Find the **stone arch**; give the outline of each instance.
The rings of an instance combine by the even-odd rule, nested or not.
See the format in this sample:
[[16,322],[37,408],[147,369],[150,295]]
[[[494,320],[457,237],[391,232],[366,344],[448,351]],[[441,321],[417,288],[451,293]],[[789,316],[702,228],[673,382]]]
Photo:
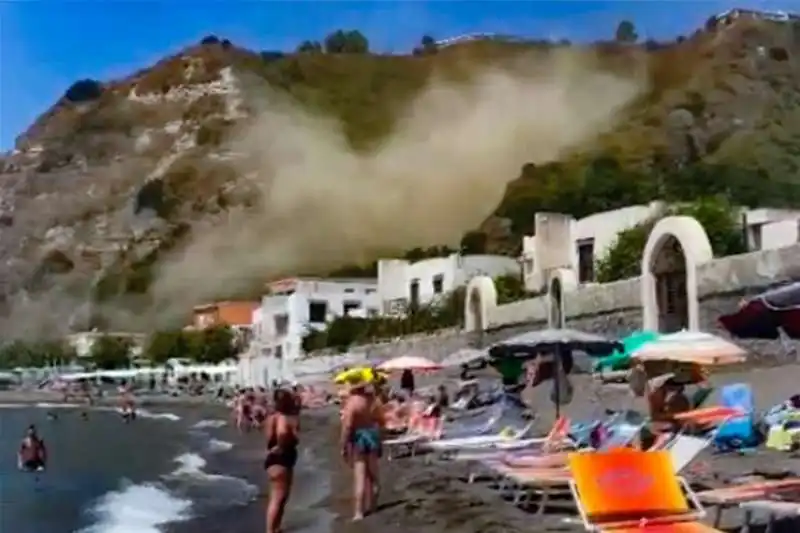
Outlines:
[[566,324],[566,319],[564,299],[565,292],[574,291],[577,287],[577,280],[573,271],[569,269],[560,268],[555,270],[550,273],[547,289],[548,299],[548,327],[556,329],[564,328]]
[[[681,329],[698,330],[700,326],[697,273],[697,266],[714,259],[711,244],[703,227],[695,218],[686,216],[670,216],[662,219],[655,225],[648,238],[642,257],[641,296],[643,312],[643,329],[658,331],[666,329]],[[681,294],[677,296],[680,308],[673,314],[662,294],[676,288]],[[670,316],[675,314],[678,318],[673,320]]]
[[497,294],[493,279],[487,276],[476,276],[470,280],[466,288],[465,309],[465,331],[469,332],[478,331],[483,331],[487,328],[491,314],[497,306]]

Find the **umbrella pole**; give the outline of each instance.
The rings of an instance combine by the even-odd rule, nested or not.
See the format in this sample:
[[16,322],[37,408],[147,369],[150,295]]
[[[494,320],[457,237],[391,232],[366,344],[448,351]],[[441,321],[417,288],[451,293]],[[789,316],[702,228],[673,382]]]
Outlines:
[[560,400],[559,367],[561,364],[561,346],[557,345],[555,349],[553,382],[554,382],[555,391],[554,395],[556,407],[556,419],[560,418]]

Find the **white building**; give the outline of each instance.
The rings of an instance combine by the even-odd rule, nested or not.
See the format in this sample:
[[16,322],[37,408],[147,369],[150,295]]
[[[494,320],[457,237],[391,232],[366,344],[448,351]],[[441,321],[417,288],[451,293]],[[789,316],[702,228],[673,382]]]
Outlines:
[[[653,202],[647,205],[631,206],[612,211],[597,213],[577,220],[568,215],[556,213],[537,213],[535,217],[536,235],[523,237],[522,263],[526,290],[533,292],[544,290],[550,272],[559,269],[568,269],[575,273],[577,283],[592,283],[595,278],[594,266],[615,242],[619,233],[660,215],[665,209],[663,202]],[[800,241],[800,211],[767,208],[751,209],[741,208],[739,215],[746,230],[748,248],[752,250],[780,248]]]
[[401,314],[411,305],[418,306],[430,303],[440,296],[465,285],[474,277],[479,275],[493,277],[504,275],[520,275],[519,261],[512,257],[489,255],[475,255],[463,256],[459,254],[452,254],[446,257],[430,258],[414,262],[397,259],[387,259],[378,261],[378,290],[380,297],[382,314],[389,315]]
[[377,281],[367,279],[334,279],[292,278],[268,284],[268,295],[264,296],[260,307],[253,314],[253,341],[251,349],[240,358],[240,381],[250,385],[268,385],[273,379],[278,380],[292,379],[290,363],[303,355],[302,340],[309,330],[323,330],[332,319],[346,315],[362,317],[375,316],[380,312]]

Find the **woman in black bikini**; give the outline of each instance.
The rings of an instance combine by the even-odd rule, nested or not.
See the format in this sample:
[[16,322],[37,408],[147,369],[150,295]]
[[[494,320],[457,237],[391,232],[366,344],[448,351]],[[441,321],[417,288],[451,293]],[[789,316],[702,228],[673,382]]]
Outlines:
[[287,390],[279,389],[274,392],[274,410],[267,419],[265,426],[267,445],[267,455],[265,463],[270,485],[267,512],[267,533],[281,533],[280,528],[285,508],[292,486],[293,470],[298,458],[298,440],[299,423],[294,395]]

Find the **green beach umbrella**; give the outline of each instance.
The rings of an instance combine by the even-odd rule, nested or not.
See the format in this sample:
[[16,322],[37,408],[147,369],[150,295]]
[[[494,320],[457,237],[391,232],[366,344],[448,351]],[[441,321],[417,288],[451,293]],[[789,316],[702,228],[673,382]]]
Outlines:
[[604,369],[619,370],[623,370],[628,368],[630,364],[631,354],[644,345],[658,339],[660,336],[658,333],[650,331],[638,331],[622,339],[621,341],[623,348],[606,357],[599,359],[595,365],[595,371],[600,371]]

